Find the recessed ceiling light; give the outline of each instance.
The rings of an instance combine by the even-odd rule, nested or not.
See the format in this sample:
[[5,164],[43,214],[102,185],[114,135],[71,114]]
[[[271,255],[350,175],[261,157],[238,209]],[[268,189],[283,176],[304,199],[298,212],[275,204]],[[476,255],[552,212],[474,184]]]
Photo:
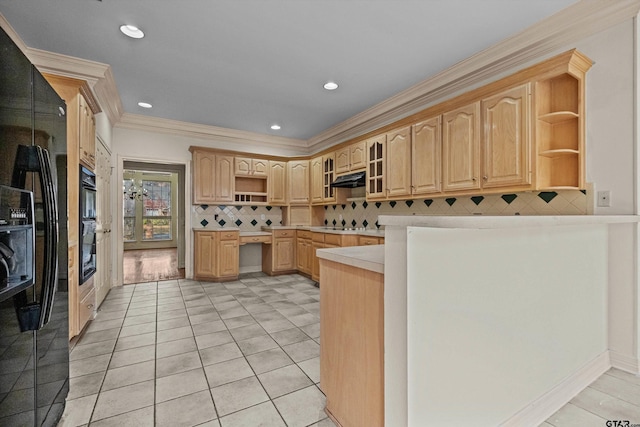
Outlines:
[[149,109],[152,108],[152,104],[144,102],[138,102],[138,106]]
[[128,36],[132,38],[139,39],[144,37],[144,33],[138,27],[131,25],[121,25],[120,28],[121,32]]
[[281,126],[277,124],[273,124],[272,126],[271,124],[271,129],[274,130],[280,130],[281,128]]
[[327,90],[334,90],[338,88],[338,84],[332,81],[328,81],[330,82],[325,83],[323,87]]

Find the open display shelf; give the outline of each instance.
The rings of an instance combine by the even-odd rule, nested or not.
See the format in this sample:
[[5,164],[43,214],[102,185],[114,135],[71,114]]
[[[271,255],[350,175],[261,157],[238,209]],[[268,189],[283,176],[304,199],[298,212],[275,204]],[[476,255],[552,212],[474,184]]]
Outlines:
[[249,204],[267,204],[267,178],[240,177],[236,176],[235,179],[235,191],[234,196],[235,202],[242,204],[244,203]]

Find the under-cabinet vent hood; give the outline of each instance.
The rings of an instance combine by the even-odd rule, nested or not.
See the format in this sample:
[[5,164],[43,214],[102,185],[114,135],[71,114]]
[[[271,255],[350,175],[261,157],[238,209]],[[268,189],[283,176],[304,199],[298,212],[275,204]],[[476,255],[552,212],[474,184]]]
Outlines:
[[348,188],[362,187],[365,186],[365,171],[362,171],[337,177],[335,181],[331,183],[331,187]]

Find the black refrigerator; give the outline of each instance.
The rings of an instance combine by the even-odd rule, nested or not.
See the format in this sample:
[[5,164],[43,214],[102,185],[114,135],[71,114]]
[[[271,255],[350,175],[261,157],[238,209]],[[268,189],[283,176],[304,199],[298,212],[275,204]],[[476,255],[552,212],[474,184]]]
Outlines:
[[68,390],[69,370],[69,349],[67,263],[67,156],[65,104],[37,70],[4,31],[0,28],[0,426],[55,426],[62,415]]

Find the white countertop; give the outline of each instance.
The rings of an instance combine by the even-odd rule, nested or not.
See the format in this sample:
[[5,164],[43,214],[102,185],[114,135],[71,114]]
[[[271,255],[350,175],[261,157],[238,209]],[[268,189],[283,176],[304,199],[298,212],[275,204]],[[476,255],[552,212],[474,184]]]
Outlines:
[[380,237],[384,237],[384,229],[368,229],[362,230],[337,228],[321,226],[266,226],[261,229],[265,231],[280,230],[285,230],[289,229],[294,230],[303,230],[333,234],[344,234],[359,235]]
[[386,226],[397,226],[404,227],[409,226],[443,228],[507,228],[541,226],[578,225],[601,224],[630,223],[640,222],[640,216],[632,215],[570,215],[548,216],[431,216],[427,215],[399,216],[381,215],[378,219],[379,223]]
[[212,231],[216,232],[225,231],[237,231],[241,230],[237,227],[192,227],[193,232],[194,231]]
[[384,245],[374,245],[370,246],[358,246],[339,248],[332,248],[318,249],[316,252],[318,257],[323,259],[363,269],[379,273],[384,274]]

